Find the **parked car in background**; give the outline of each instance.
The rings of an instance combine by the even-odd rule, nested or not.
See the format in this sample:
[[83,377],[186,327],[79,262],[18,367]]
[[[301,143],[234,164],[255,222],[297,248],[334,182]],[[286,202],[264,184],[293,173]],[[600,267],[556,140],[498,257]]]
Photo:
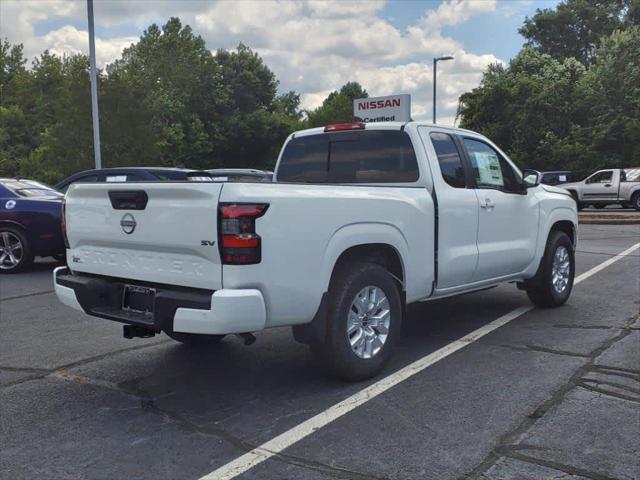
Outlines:
[[575,181],[575,177],[571,171],[548,171],[544,172],[541,172],[542,178],[541,183],[554,186]]
[[14,179],[2,178],[0,182],[0,273],[14,273],[20,271],[30,264],[35,256],[45,257],[52,256],[60,260],[64,258],[65,248],[61,227],[61,212],[63,195],[49,187],[41,183],[21,178]]
[[118,167],[116,168],[108,168],[88,170],[71,175],[54,186],[56,190],[65,193],[70,185],[74,183],[117,182],[152,181],[165,181],[188,180],[188,174],[194,171],[187,169],[164,167]]
[[341,376],[355,381],[380,373],[400,336],[404,305],[485,289],[506,282],[516,282],[537,306],[556,307],[567,301],[573,285],[577,221],[576,204],[565,189],[540,184],[539,172],[521,172],[495,144],[475,132],[414,122],[338,124],[293,133],[285,142],[271,183],[200,182],[76,185],[67,193],[65,216],[69,264],[54,271],[55,292],[62,303],[88,314],[124,324],[126,338],[153,336],[160,331],[186,344],[214,344],[227,334],[239,334],[251,343],[253,331],[292,325],[295,339],[307,344]]
[[617,204],[640,211],[640,168],[632,168],[628,169],[611,169],[599,170],[580,182],[562,184],[560,187],[568,190],[576,201],[579,209],[592,205],[597,208],[603,208],[608,205]]
[[272,182],[273,172],[255,169],[211,169],[206,171],[210,174],[214,181],[246,182]]

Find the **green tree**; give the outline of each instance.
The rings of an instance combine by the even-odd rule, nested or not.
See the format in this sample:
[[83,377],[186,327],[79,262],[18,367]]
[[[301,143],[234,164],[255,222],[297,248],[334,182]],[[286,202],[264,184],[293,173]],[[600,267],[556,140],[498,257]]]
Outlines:
[[337,91],[331,92],[319,107],[314,110],[307,112],[308,120],[307,120],[309,127],[316,127],[334,123],[345,123],[353,121],[353,100],[360,98],[367,98],[368,94],[358,82],[348,82]]
[[589,145],[589,149],[594,153],[589,169],[609,167],[630,167],[640,165],[640,27],[636,26],[616,32],[604,39],[597,50],[597,60],[581,80],[578,106],[584,113],[584,122],[575,127],[575,136],[581,143]]
[[220,69],[223,83],[227,95],[224,109],[225,117],[221,124],[221,139],[219,143],[219,153],[213,157],[215,166],[270,168],[274,165],[280,146],[289,133],[299,127],[301,115],[299,109],[299,96],[291,91],[280,97],[276,96],[278,83],[274,75],[258,55],[245,45],[240,44],[235,51],[219,50],[215,56]]
[[584,75],[585,67],[572,57],[562,62],[532,49],[523,49],[510,63],[506,69],[499,65],[492,65],[484,75],[479,87],[461,96],[458,113],[461,118],[460,126],[484,133],[509,152],[513,159],[522,166],[530,166],[544,170],[560,168],[566,161],[555,150],[560,140],[570,134],[573,122],[580,121],[574,108],[579,80]]
[[491,65],[484,74],[480,86],[460,96],[458,112],[461,126],[482,132],[496,141],[521,165],[541,169],[570,169],[581,175],[602,167],[628,167],[640,163],[640,47],[638,19],[640,0],[616,0],[608,2],[592,0],[566,0],[554,10],[539,11],[532,19],[527,19],[520,32],[527,38],[527,46],[507,66]]
[[601,37],[610,35],[614,30],[622,28],[625,23],[637,21],[638,9],[638,0],[567,0],[562,2],[554,9],[538,9],[532,18],[527,18],[518,32],[526,38],[525,46],[532,47],[550,55],[559,60],[569,57],[574,57],[585,63],[591,63],[595,61],[595,50]]
[[[160,165],[196,168],[231,167],[272,167],[282,142],[291,131],[301,127],[300,95],[292,91],[278,95],[278,80],[259,56],[243,43],[232,51],[220,50],[213,55],[202,38],[175,18],[171,18],[164,26],[151,25],[136,42],[123,51],[123,55],[98,74],[102,158],[104,167],[131,165]],[[21,45],[12,45],[5,39],[0,46],[0,175],[24,175],[53,183],[70,174],[94,166],[88,60],[82,55],[60,57],[45,50],[27,69]]]
[[[122,57],[106,68],[110,79],[113,75],[115,86],[107,88],[113,96],[109,101],[116,110],[112,114],[125,121],[117,112],[124,107],[125,99],[118,96],[131,98],[132,93],[139,99],[133,103],[141,113],[130,120],[138,131],[146,129],[138,122],[149,120],[153,144],[144,149],[155,155],[144,155],[143,160],[163,165],[190,164],[204,167],[214,150],[213,144],[219,137],[221,107],[226,93],[221,83],[221,75],[213,56],[200,35],[195,35],[189,26],[183,26],[178,18],[172,18],[161,28],[154,24],[147,29],[137,43],[124,50]],[[121,150],[123,146],[115,135],[105,147],[116,152]],[[136,161],[130,154],[124,157],[118,156],[117,163]],[[136,151],[135,138],[130,136],[129,151]]]
[[38,132],[38,145],[27,158],[22,159],[20,167],[21,174],[38,178],[53,183],[70,174],[93,166],[93,154],[90,93],[88,72],[89,68],[88,58],[82,54],[63,58],[45,52],[34,63],[32,93],[34,102],[33,108],[29,108],[29,116]]

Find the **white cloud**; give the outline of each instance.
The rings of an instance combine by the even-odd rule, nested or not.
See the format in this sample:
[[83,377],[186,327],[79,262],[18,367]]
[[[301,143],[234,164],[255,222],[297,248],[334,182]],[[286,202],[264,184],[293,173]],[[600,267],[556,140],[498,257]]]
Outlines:
[[[22,43],[24,47],[24,55],[30,61],[47,49],[58,55],[82,53],[88,54],[88,30],[79,30],[71,25],[65,25],[40,36],[35,34],[35,25],[46,20],[61,19],[75,20],[82,17],[86,22],[86,3],[78,1],[64,1],[52,0],[45,2],[39,1],[17,1],[1,0],[0,5],[0,37],[5,37],[14,43]],[[137,40],[137,36],[106,38],[96,37],[96,58],[99,68],[119,57],[123,49]]]
[[452,26],[463,22],[476,15],[495,11],[496,7],[496,0],[450,0],[439,5],[438,9],[427,11],[421,23],[428,28],[438,28],[444,26]]
[[[407,27],[400,29],[381,15],[386,3],[382,0],[360,1],[326,0],[211,2],[194,0],[176,1],[141,1],[110,0],[94,2],[97,31],[132,31],[135,35],[102,35],[95,39],[99,66],[113,60],[152,22],[163,23],[171,16],[178,16],[206,39],[209,48],[233,48],[240,42],[249,45],[261,55],[280,81],[282,90],[294,89],[302,94],[304,108],[317,107],[329,92],[352,80],[358,81],[373,95],[411,93],[414,118],[430,118],[432,78],[431,57],[450,53],[456,60],[438,65],[439,107],[443,117],[452,121],[460,94],[476,86],[487,64],[500,60],[491,54],[477,55],[467,52],[459,41],[443,34],[443,27],[460,24],[474,16],[497,10],[495,0],[448,0],[433,9],[425,8],[424,14]],[[0,4],[0,33],[14,43],[24,43],[26,56],[33,57],[48,48],[57,53],[87,52],[86,13],[85,3],[53,0],[45,2],[18,2],[2,0]],[[58,19],[57,27],[42,35],[35,35],[35,25]]]
[[[67,25],[59,29],[51,31],[42,37],[43,44],[46,44],[51,52],[59,55],[81,53],[87,54],[88,50],[88,30],[79,30],[72,26]],[[122,50],[137,41],[138,37],[122,37],[106,40],[96,37],[96,61],[98,66],[102,66],[120,56]]]

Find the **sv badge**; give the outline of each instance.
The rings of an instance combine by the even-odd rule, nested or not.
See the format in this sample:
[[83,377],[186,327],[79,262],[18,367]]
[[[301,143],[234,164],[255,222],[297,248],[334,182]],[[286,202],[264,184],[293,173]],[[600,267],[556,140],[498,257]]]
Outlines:
[[201,240],[201,246],[213,246],[215,245],[215,241],[205,240]]

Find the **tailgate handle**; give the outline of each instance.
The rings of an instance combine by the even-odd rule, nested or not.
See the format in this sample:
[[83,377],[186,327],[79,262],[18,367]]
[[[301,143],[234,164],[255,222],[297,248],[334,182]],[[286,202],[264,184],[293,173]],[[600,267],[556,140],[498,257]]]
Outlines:
[[148,197],[146,192],[142,190],[130,191],[126,191],[109,191],[108,193],[113,209],[118,210],[145,210],[148,201]]

